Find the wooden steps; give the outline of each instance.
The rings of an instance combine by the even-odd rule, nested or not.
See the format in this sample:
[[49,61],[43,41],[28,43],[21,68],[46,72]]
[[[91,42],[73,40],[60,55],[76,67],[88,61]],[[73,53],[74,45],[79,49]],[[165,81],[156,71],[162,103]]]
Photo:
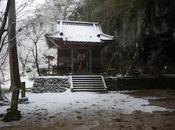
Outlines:
[[104,80],[104,77],[101,75],[72,75],[71,78],[71,91],[74,92],[82,91],[95,92],[106,92],[107,90],[106,84]]

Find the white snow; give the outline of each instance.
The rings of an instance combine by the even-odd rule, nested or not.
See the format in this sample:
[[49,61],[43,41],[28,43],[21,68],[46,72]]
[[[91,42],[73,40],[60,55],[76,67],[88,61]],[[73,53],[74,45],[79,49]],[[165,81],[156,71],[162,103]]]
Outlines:
[[17,14],[17,19],[19,20],[24,19],[28,16],[32,16],[34,15],[34,11],[40,6],[43,4],[44,4],[45,0],[16,0],[16,2],[17,8],[16,6]]
[[39,65],[39,68],[42,69],[48,69],[48,64],[43,64]]
[[[39,121],[39,125],[44,127],[47,126],[49,122],[50,124],[55,123],[63,118],[72,119],[76,119],[76,116],[79,114],[92,117],[99,114],[97,113],[101,111],[102,111],[104,116],[105,114],[107,118],[109,114],[111,114],[117,112],[119,113],[130,114],[134,111],[138,110],[139,111],[147,112],[160,111],[169,111],[169,109],[164,108],[156,106],[150,106],[148,100],[139,98],[135,98],[128,95],[123,94],[116,92],[111,92],[102,94],[98,93],[82,92],[77,92],[73,93],[68,90],[66,92],[60,93],[45,93],[41,94],[27,93],[27,97],[29,98],[29,104],[20,104],[18,109],[22,112],[23,118],[18,122],[5,123],[0,121],[0,127],[6,126],[19,125],[27,123],[31,123],[36,126]],[[7,108],[9,108],[9,106],[0,106],[0,114],[5,113]],[[10,96],[10,94],[7,95]],[[52,118],[49,117],[54,117]],[[44,119],[49,119],[47,120]]]
[[53,78],[66,79],[70,77],[68,76],[39,76],[35,78],[48,78],[46,79],[50,78]]
[[[87,42],[94,42],[101,43],[103,39],[104,40],[110,40],[112,41],[114,37],[109,35],[104,34],[100,28],[99,24],[94,22],[89,22],[71,21],[63,21],[61,20],[57,25],[57,33],[52,35],[52,37],[61,38],[63,38],[64,41],[70,41]],[[63,36],[60,35],[60,33],[63,33]],[[100,35],[100,37],[97,36]]]

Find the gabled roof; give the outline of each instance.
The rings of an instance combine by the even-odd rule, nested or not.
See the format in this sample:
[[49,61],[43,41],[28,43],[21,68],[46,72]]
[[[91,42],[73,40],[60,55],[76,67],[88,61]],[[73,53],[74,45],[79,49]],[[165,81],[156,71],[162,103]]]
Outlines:
[[46,36],[46,37],[48,41],[48,38],[52,39],[52,41],[56,39],[57,39],[58,42],[62,41],[64,44],[67,43],[99,43],[103,43],[107,42],[112,41],[114,40],[114,36],[111,36],[103,33],[100,26],[95,22],[89,22],[71,21],[63,21],[61,20],[57,22],[57,26],[56,31],[54,34],[50,34]]

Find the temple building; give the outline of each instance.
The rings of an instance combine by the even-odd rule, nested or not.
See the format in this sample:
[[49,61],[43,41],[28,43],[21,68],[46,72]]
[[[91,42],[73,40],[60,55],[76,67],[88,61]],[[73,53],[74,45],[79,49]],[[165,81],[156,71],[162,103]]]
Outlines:
[[47,34],[45,35],[49,48],[53,48],[57,49],[57,66],[53,66],[53,67],[54,72],[60,73],[64,71],[70,73],[99,73],[103,71],[102,54],[102,49],[114,41],[114,36],[111,36],[103,33],[98,23],[94,22],[90,22],[68,21],[63,21],[61,20],[57,22],[57,27],[56,32],[55,32],[51,34]]

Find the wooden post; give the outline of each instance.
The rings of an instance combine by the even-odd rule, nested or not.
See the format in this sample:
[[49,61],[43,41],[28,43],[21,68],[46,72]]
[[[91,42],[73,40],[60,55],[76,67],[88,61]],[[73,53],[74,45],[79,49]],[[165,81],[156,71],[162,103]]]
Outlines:
[[71,50],[71,71],[73,74],[74,70],[74,52],[72,48]]
[[19,103],[28,103],[28,98],[26,96],[26,91],[25,82],[22,82],[21,85],[21,98],[19,99]]
[[22,98],[26,97],[25,82],[22,82],[21,85],[21,96]]
[[90,50],[90,65],[89,68],[90,66],[89,70],[91,74],[92,70],[92,48],[90,48],[89,52]]

